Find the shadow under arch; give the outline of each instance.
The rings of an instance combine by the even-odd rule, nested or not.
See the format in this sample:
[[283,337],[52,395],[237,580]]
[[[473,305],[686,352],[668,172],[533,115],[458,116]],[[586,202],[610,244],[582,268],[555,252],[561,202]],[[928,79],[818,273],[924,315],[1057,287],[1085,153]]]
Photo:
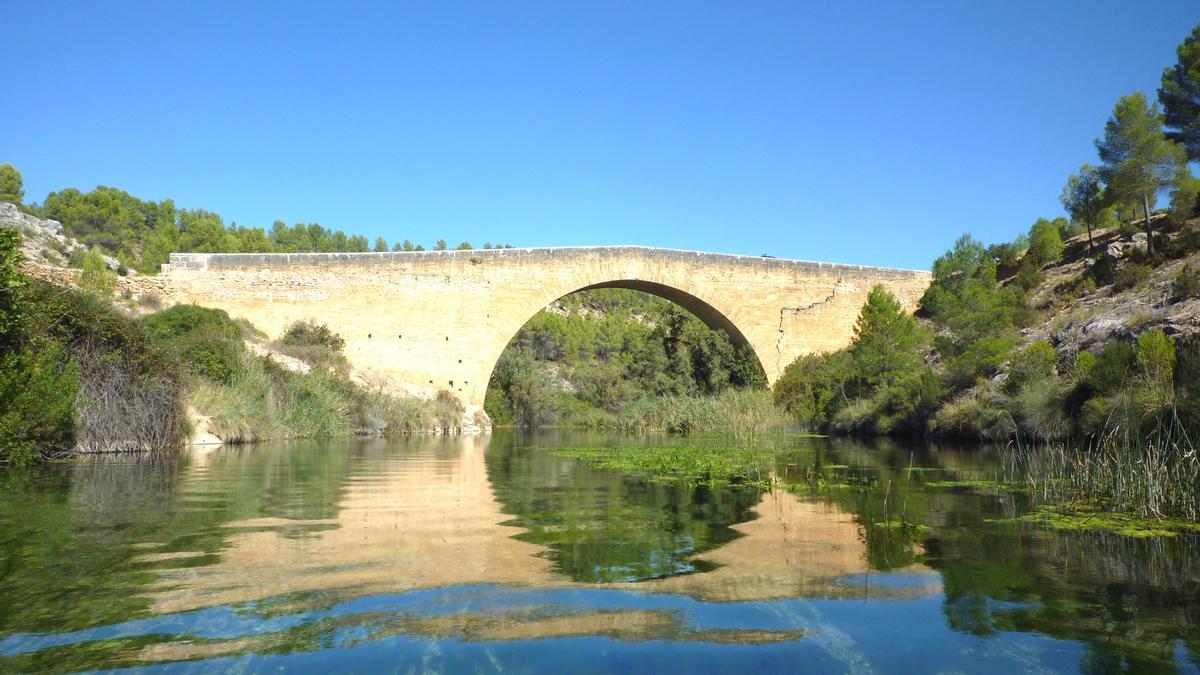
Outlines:
[[558,296],[545,305],[531,312],[505,341],[505,346],[492,360],[485,383],[491,381],[503,352],[519,332],[538,313],[557,300],[585,291],[600,289],[622,289],[642,292],[667,300],[691,313],[709,328],[726,334],[735,348],[752,354],[763,381],[767,381],[762,357],[743,333],[725,314],[707,302],[690,293],[669,285],[637,279],[616,279],[583,286]]

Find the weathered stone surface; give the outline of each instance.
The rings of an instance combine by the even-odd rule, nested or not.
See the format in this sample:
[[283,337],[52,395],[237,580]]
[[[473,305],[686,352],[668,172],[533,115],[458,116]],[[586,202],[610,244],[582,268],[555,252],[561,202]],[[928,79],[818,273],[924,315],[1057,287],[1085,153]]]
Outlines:
[[[130,297],[155,296],[164,304],[173,304],[178,301],[174,289],[169,280],[161,276],[144,276],[130,275],[117,277],[116,294],[119,296],[128,294]],[[80,270],[33,262],[26,260],[22,266],[22,271],[30,277],[39,279],[62,286],[78,286]]]
[[797,355],[839,349],[850,342],[854,321],[871,287],[882,283],[911,311],[931,279],[927,272],[634,247],[596,247],[336,254],[174,254],[160,277],[170,282],[170,299],[225,309],[233,316],[246,318],[275,338],[295,320],[312,319],[328,324],[346,340],[346,355],[357,371],[372,372],[431,394],[448,389],[469,405],[481,405],[493,367],[509,340],[529,318],[558,298],[583,289],[607,287],[629,288],[659,295],[691,311],[710,326],[728,332],[736,343],[752,347],[771,383]]

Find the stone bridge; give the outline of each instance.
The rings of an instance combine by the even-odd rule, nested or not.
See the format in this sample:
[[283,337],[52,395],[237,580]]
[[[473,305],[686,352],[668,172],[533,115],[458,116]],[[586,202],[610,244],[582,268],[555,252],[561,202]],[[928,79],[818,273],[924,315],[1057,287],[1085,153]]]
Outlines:
[[266,254],[173,254],[163,272],[178,300],[222,309],[249,320],[275,338],[292,322],[308,318],[327,324],[345,339],[347,359],[358,372],[383,376],[409,393],[430,395],[448,389],[469,406],[482,405],[493,369],[507,343],[533,315],[560,297],[585,289],[624,288],[647,292],[670,300],[731,337],[735,345],[751,347],[771,384],[798,355],[838,349],[850,343],[856,318],[869,290],[878,283],[888,289],[911,311],[931,280],[928,272],[626,246],[598,247],[367,253]]

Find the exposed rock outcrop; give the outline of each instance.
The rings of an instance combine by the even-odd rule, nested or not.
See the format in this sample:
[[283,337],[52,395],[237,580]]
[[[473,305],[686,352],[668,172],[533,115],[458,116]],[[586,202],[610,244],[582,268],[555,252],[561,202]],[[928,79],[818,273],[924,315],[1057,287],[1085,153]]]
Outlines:
[[[22,234],[22,251],[27,262],[64,266],[75,252],[84,252],[88,249],[84,244],[66,235],[61,224],[57,220],[39,218],[21,211],[17,205],[7,202],[0,202],[0,227],[15,229]],[[108,267],[113,270],[120,269],[120,261],[110,256],[103,256]]]

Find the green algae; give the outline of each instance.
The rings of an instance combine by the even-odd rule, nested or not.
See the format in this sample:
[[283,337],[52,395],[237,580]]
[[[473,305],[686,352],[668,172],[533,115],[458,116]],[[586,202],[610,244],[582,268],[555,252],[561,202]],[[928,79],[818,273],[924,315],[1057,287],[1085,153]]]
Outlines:
[[928,534],[933,532],[933,528],[924,524],[907,522],[907,521],[893,519],[885,521],[871,523],[875,528],[900,530],[910,534],[923,535]]
[[748,448],[688,445],[683,446],[631,447],[586,447],[556,448],[551,451],[557,456],[582,461],[597,468],[627,472],[655,478],[681,479],[704,484],[727,484],[750,485],[766,488],[773,487],[772,476],[776,461],[779,455],[795,451],[786,449]]
[[1145,517],[1130,513],[1104,511],[1094,506],[1064,506],[1042,505],[1033,512],[1013,519],[995,520],[988,522],[1028,522],[1040,524],[1058,530],[1089,531],[1106,531],[1133,538],[1170,537],[1189,532],[1200,532],[1200,523],[1178,519]]
[[941,488],[963,488],[992,489],[1014,491],[1019,490],[1021,486],[1011,483],[1007,483],[995,481],[977,480],[942,480],[938,481],[929,481],[923,484],[927,486]]

